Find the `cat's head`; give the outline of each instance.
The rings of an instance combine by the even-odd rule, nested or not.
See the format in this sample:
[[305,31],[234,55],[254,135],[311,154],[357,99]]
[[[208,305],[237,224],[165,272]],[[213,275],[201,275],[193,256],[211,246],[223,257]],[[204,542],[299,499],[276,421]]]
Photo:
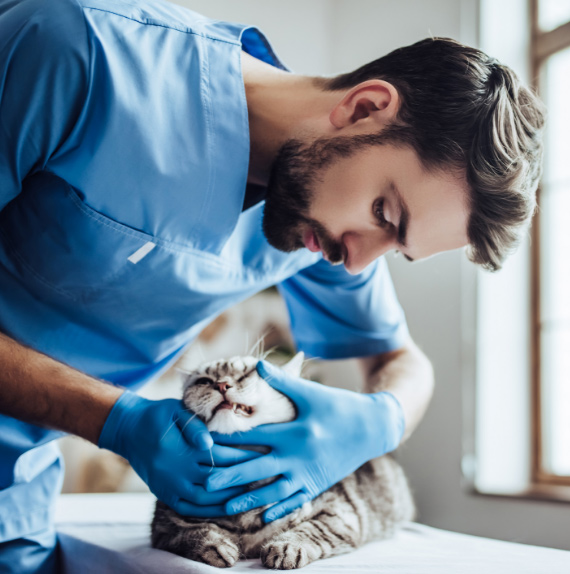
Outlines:
[[[239,431],[244,432],[262,424],[292,421],[296,417],[295,406],[286,396],[272,388],[256,371],[257,358],[250,356],[219,360],[203,364],[196,370],[185,374],[183,389],[183,401],[186,407],[197,414],[206,424],[209,430],[227,434]],[[303,360],[303,353],[299,353],[285,365],[279,368],[294,376],[300,376]]]

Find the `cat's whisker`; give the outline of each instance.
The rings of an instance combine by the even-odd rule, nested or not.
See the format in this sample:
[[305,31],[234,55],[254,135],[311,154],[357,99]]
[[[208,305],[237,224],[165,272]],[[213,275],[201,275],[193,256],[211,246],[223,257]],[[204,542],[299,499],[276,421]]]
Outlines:
[[[249,346],[246,354],[246,355],[253,356],[255,356],[254,353],[256,347],[259,341],[259,339],[255,341],[255,342],[251,348]],[[249,345],[249,333],[248,331],[247,335],[248,339],[247,342]]]
[[202,346],[200,341],[198,340],[197,339],[195,343],[198,351],[201,357],[201,361],[205,362],[206,360],[205,354],[204,354]]
[[249,355],[259,359],[259,358],[264,352],[264,348],[265,338],[270,330],[268,327],[259,337],[254,344],[251,350],[248,354]]
[[161,438],[161,442],[164,439],[172,427],[176,424],[175,421],[172,421],[172,422],[168,427],[164,433]]
[[263,356],[265,349],[265,338],[268,332],[268,330],[266,330],[261,336],[260,344],[258,348],[258,356]]
[[[161,438],[162,441],[166,436],[170,430],[176,423],[177,422],[173,420],[164,433]],[[181,434],[185,430],[186,426],[195,418],[198,416],[196,412],[188,420],[184,425],[181,430]]]
[[198,416],[197,413],[194,413],[188,420],[184,425],[182,429],[183,431],[189,423],[195,418]]
[[181,433],[183,433],[185,429],[192,420],[197,417],[197,413],[194,413],[192,417],[189,418],[183,426],[181,430]]
[[267,357],[269,355],[276,349],[279,347],[276,345],[261,353],[259,360],[265,360]]

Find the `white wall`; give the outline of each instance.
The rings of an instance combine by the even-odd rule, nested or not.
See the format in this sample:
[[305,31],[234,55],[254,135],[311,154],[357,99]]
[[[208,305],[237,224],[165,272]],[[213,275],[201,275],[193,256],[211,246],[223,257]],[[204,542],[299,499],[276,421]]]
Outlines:
[[[464,377],[472,377],[474,336],[472,319],[476,314],[476,274],[467,265],[461,252],[453,252],[438,256],[428,261],[411,264],[401,259],[390,259],[390,265],[400,299],[406,311],[411,331],[416,341],[433,361],[437,384],[433,402],[419,430],[400,450],[400,456],[411,479],[420,511],[420,520],[433,526],[508,540],[570,549],[570,514],[568,505],[486,497],[469,493],[461,471],[465,427],[471,427],[473,392],[469,387],[461,388]],[[265,0],[179,0],[185,5],[212,17],[255,24],[265,31],[286,64],[299,73],[330,74],[353,68],[392,49],[431,35],[449,36],[471,44],[478,43],[479,0],[290,0],[286,2]],[[499,29],[508,24],[508,16]]]
[[329,32],[332,28],[335,2],[327,0],[290,0],[283,2],[272,0],[173,0],[178,3],[212,18],[257,26],[266,34],[283,63],[298,73],[320,75],[332,73],[331,48],[335,41]]

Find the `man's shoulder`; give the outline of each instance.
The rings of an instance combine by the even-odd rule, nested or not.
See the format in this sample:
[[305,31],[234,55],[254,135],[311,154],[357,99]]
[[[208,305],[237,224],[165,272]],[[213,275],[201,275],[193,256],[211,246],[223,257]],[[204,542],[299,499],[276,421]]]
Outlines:
[[75,77],[80,75],[83,83],[89,63],[89,55],[88,37],[81,9],[76,0],[21,0],[15,3],[7,0],[0,0],[0,51],[7,55],[0,62],[0,74],[6,66],[23,70],[24,75],[32,76],[49,81],[49,70],[59,69],[66,70]]
[[[43,0],[21,0],[16,3],[5,0],[0,0],[0,22],[2,26],[2,41],[8,41],[15,36],[21,37],[32,34],[37,43],[36,49],[41,52],[48,44],[56,47],[68,45],[77,40],[77,35],[85,32],[81,8],[75,0],[51,0],[47,2]],[[0,46],[5,42],[0,42]]]

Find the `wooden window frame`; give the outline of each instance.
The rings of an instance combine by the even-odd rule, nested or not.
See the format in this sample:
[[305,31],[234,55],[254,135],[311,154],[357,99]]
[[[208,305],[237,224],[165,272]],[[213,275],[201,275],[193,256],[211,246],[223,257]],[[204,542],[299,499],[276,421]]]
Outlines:
[[[532,244],[531,253],[532,261],[531,265],[532,273],[531,287],[532,325],[532,435],[532,480],[534,484],[546,486],[565,486],[570,487],[570,477],[555,475],[545,470],[542,464],[542,454],[543,435],[542,431],[541,348],[541,310],[540,299],[541,293],[540,260],[541,243],[540,228],[540,218],[537,214],[534,218],[531,232]],[[533,80],[533,87],[539,92],[539,81],[541,68],[548,57],[570,46],[570,21],[550,31],[541,31],[539,25],[539,0],[530,0],[531,40],[531,76]],[[537,200],[539,208],[541,204],[541,186],[537,192]]]

